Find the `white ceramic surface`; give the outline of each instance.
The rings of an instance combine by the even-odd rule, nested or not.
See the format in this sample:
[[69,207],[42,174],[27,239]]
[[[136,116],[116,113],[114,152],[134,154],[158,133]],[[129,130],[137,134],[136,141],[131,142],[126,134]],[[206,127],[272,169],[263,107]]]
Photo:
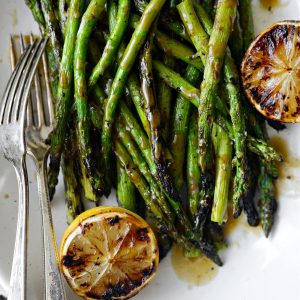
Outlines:
[[[242,300],[265,300],[300,299],[300,179],[300,164],[286,164],[282,177],[279,181],[279,209],[275,229],[270,238],[266,240],[261,232],[242,226],[234,231],[229,238],[229,248],[220,253],[225,263],[224,267],[219,269],[216,276],[208,283],[202,286],[193,286],[178,279],[172,267],[169,255],[160,265],[158,274],[148,287],[141,292],[135,299],[151,300],[180,299],[197,299],[214,300],[219,299]],[[6,295],[13,251],[17,206],[17,191],[16,180],[13,169],[4,159],[0,158],[0,294]],[[37,28],[23,0],[0,1],[0,93],[2,93],[10,73],[8,54],[8,38],[10,33],[21,33],[37,32]],[[40,219],[36,187],[36,183],[31,161],[29,161],[30,169],[30,187],[31,197],[29,282],[29,300],[42,300],[42,284],[43,280],[41,267],[42,259],[40,247]],[[258,0],[253,0],[255,25],[257,32],[276,21],[284,19],[300,19],[300,0],[285,0],[283,6],[275,8],[270,11],[261,9]],[[66,225],[62,182],[60,181],[56,196],[52,204],[57,236],[59,242]],[[300,159],[300,125],[293,125],[279,135],[286,141],[293,161]],[[68,299],[78,299],[72,292],[68,291]],[[271,135],[278,135],[274,131],[270,130]],[[286,179],[289,174],[292,179]],[[110,199],[115,199],[113,194]]]

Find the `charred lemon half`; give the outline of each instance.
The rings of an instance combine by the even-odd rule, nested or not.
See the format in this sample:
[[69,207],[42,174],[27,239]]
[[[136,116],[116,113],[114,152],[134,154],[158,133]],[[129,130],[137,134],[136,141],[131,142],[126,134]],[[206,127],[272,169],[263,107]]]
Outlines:
[[89,210],[77,217],[69,227],[63,236],[60,253],[60,263],[61,269],[70,287],[80,296],[85,299],[128,299],[137,293],[152,279],[156,272],[158,264],[158,246],[153,232],[149,226],[142,218],[127,210],[116,207],[98,207]]
[[300,22],[290,21],[283,21],[273,25],[259,35],[249,48],[243,60],[242,67],[242,78],[244,89],[248,98],[258,111],[268,118],[283,122],[300,122]]

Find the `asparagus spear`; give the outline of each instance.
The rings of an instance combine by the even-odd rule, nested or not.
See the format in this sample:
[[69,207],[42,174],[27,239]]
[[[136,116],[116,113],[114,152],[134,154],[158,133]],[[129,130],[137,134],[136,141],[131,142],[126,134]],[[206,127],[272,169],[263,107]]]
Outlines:
[[100,76],[102,76],[107,68],[111,65],[124,36],[128,23],[130,11],[130,0],[120,0],[118,6],[118,11],[117,18],[114,25],[113,30],[110,35],[109,39],[106,45],[100,60],[97,64],[93,69],[92,73],[89,79],[89,86],[92,87],[96,83]]
[[51,135],[50,163],[48,173],[48,183],[50,200],[53,197],[58,180],[59,169],[60,167],[61,154],[63,150],[66,131],[66,125],[70,116],[72,100],[73,70],[74,47],[72,46],[75,44],[77,32],[79,27],[84,7],[85,0],[72,0],[70,5],[66,35],[60,68],[59,81],[57,91],[57,100],[55,104],[56,108],[56,125],[54,130]]
[[[230,107],[230,114],[233,127],[233,136],[235,144],[235,150],[236,154],[234,159],[236,172],[234,179],[234,191],[233,195],[234,215],[236,217],[241,213],[241,202],[245,196],[249,187],[247,184],[249,181],[246,170],[247,162],[246,157],[246,135],[245,118],[240,117],[244,115],[239,87],[239,74],[230,53],[229,49],[226,50],[224,64],[224,74],[225,86]],[[199,4],[195,5],[197,12],[206,27],[208,34],[211,34],[213,30],[213,25],[209,18]],[[199,45],[198,51],[202,50]]]
[[252,0],[243,0],[245,1],[240,1],[238,9],[239,9],[241,28],[242,26],[243,35],[242,33],[243,38],[244,54],[254,39],[254,26],[252,12]]
[[70,3],[71,0],[58,0],[58,16],[60,28],[63,36],[64,37],[66,32],[66,28],[68,20],[68,10]]
[[274,193],[273,179],[268,173],[264,164],[261,162],[259,166],[260,167],[259,182],[260,193],[259,204],[259,208],[261,223],[264,232],[266,237],[268,237],[271,231],[274,221],[274,215],[277,209],[277,204],[276,199]]
[[110,158],[112,142],[111,131],[116,109],[120,98],[122,94],[129,74],[136,58],[138,52],[144,43],[147,35],[152,24],[165,2],[165,0],[152,0],[149,4],[142,15],[141,20],[138,26],[135,30],[129,43],[126,48],[125,52],[119,66],[111,88],[110,94],[105,105],[102,138],[102,151],[105,163],[106,174],[110,172]]
[[[194,51],[188,46],[169,36],[163,32],[159,30],[157,30],[154,37],[156,45],[165,53],[175,58],[179,59],[188,64],[192,65],[201,71],[203,71],[204,67],[202,63],[200,58],[196,57]],[[138,16],[132,13],[129,24],[131,28],[136,28],[140,20]]]
[[[172,90],[169,86],[166,85],[163,81],[159,81],[157,84],[157,92],[158,108],[160,112],[161,116],[161,118],[162,136],[165,141],[167,141],[169,137],[170,120],[171,112]],[[171,68],[175,66],[175,59],[167,55],[164,55],[163,60],[165,64]]]
[[212,210],[211,217],[211,221],[218,223],[220,226],[226,219],[227,207],[231,174],[232,156],[232,147],[231,142],[227,133],[219,125],[215,124],[213,126],[212,137],[215,154],[216,175],[214,197]]
[[256,154],[262,159],[266,162],[268,163],[275,162],[273,161],[281,162],[283,161],[281,155],[271,146],[264,140],[260,139],[256,139],[251,136],[247,136],[247,143],[248,147],[251,152]]
[[[191,109],[191,105],[182,95],[178,95],[175,105],[174,109],[172,129],[171,138],[171,145],[170,149],[173,156],[173,159],[170,167],[171,169],[171,173],[174,179],[177,190],[181,190],[183,186],[183,167],[185,155],[186,144],[188,128],[189,118]],[[200,72],[194,67],[188,66],[185,73],[185,79],[193,85],[196,85],[198,81],[200,76]]]
[[136,212],[137,212],[137,206],[136,201],[135,188],[125,170],[123,166],[122,167],[119,161],[117,163],[117,175],[118,179],[117,186],[117,195],[118,203],[123,207],[131,211]]
[[213,98],[216,93],[217,85],[220,79],[220,74],[229,37],[232,30],[232,23],[235,18],[236,14],[237,1],[227,0],[220,0],[217,7],[214,27],[210,38],[204,74],[204,78],[202,84],[201,94],[199,108],[199,119],[198,123],[199,137],[199,150],[200,152],[199,163],[203,172],[206,173],[209,179],[211,176],[211,163],[212,159],[211,154],[211,129],[213,117]]
[[174,33],[180,37],[187,42],[191,43],[191,40],[185,28],[182,23],[177,20],[174,20],[171,16],[166,13],[165,14],[163,13],[160,20],[160,24],[159,25],[164,29],[168,31],[170,31]]
[[69,126],[68,131],[65,142],[64,153],[62,163],[62,168],[64,176],[65,192],[66,212],[68,225],[81,213],[83,209],[81,201],[81,186],[77,176],[78,170],[76,170],[77,151],[76,142],[77,144],[75,130]]
[[[277,207],[277,203],[274,194],[274,181],[276,180],[278,171],[275,162],[267,162],[260,158],[259,161],[259,176],[258,185],[261,196],[259,202],[259,211],[262,227],[267,238],[268,237],[272,228]],[[254,39],[254,27],[252,11],[252,0],[245,0],[240,3],[239,10],[243,35],[244,51],[246,51],[250,44]],[[248,107],[248,119],[250,127],[257,138],[266,141],[268,140],[268,135],[266,131],[265,121],[256,116]]]
[[157,105],[156,95],[154,89],[152,69],[152,54],[153,44],[154,30],[156,27],[155,24],[150,32],[150,36],[146,41],[141,55],[139,64],[140,70],[141,90],[143,95],[145,112],[147,119],[149,123],[150,131],[150,142],[154,159],[155,159],[158,165],[163,164],[163,156],[161,139],[160,130],[160,122],[161,124],[160,114]]
[[237,64],[241,64],[244,53],[243,34],[242,29],[240,23],[240,17],[239,12],[237,12],[237,16],[235,20],[234,27],[229,43],[232,54]]
[[194,57],[194,53],[192,49],[189,47],[179,42],[175,39],[171,38],[162,32],[158,31],[157,31],[155,35],[155,40],[158,47],[167,54],[171,56],[181,60],[186,63],[195,67],[200,71],[203,71],[204,69],[203,63],[201,61],[198,57]]
[[143,108],[143,104],[144,100],[141,94],[139,81],[135,73],[133,72],[129,76],[127,84],[128,90],[128,91],[132,100],[134,104],[141,121],[144,129],[146,132],[149,137],[150,135],[150,126],[146,116],[146,114]]
[[141,128],[128,108],[125,104],[121,102],[120,105],[120,113],[126,126],[131,133],[133,138],[139,147],[144,156],[147,161],[151,174],[155,178],[165,194],[171,206],[175,212],[179,220],[186,232],[191,231],[190,223],[186,215],[183,211],[181,206],[180,199],[178,199],[178,195],[173,189],[173,184],[171,178],[166,174],[162,181],[162,179],[159,173],[160,171],[152,156],[151,146],[148,139],[146,135]]
[[158,242],[159,250],[159,260],[162,261],[162,260],[168,253],[172,246],[172,240],[161,224],[158,221],[152,213],[151,211],[147,210],[146,211],[146,215],[145,217],[147,222],[151,227],[155,234],[156,238]]
[[25,0],[26,5],[28,6],[31,11],[33,16],[35,20],[38,24],[43,31],[45,27],[45,21],[42,10],[41,9],[40,1],[36,0]]
[[230,111],[231,119],[233,126],[233,130],[235,145],[235,156],[234,160],[235,168],[234,187],[233,198],[233,208],[234,218],[240,215],[242,203],[241,202],[245,197],[249,188],[250,179],[247,174],[247,170],[246,141],[246,130],[244,114],[242,106],[241,98],[239,88],[237,85],[239,82],[239,77],[238,72],[231,56],[229,49],[225,58],[224,74],[225,80],[225,84],[230,106]]
[[153,67],[155,72],[158,77],[166,82],[169,86],[173,88],[181,94],[188,100],[196,106],[200,105],[199,104],[200,90],[196,88],[186,80],[179,74],[173,70],[164,65],[163,63],[158,60],[154,59],[153,62]]
[[105,0],[92,0],[83,16],[77,35],[74,56],[74,81],[75,85],[74,89],[75,93],[75,99],[78,122],[78,137],[80,142],[79,145],[82,164],[84,166],[86,177],[90,182],[93,192],[97,195],[102,195],[104,191],[103,176],[98,171],[95,162],[92,158],[92,149],[90,137],[89,118],[88,113],[87,94],[86,71],[86,59],[88,43],[88,40],[95,25],[97,20],[104,8],[105,4]]
[[178,4],[177,8],[182,21],[195,47],[198,52],[197,53],[200,57],[205,66],[206,62],[208,51],[208,47],[209,39],[207,34],[201,25],[194,10],[193,4],[191,0],[185,0]]
[[198,207],[203,196],[203,193],[201,185],[201,173],[200,168],[198,164],[198,154],[197,149],[198,151],[197,127],[197,121],[196,114],[193,114],[189,124],[189,127],[187,143],[187,162],[186,166],[187,170],[187,182],[188,202],[190,213],[195,223],[198,211]]
[[150,129],[150,143],[153,157],[157,166],[158,174],[160,181],[164,182],[166,178],[170,178],[168,181],[173,185],[169,186],[166,186],[168,193],[172,193],[172,198],[179,202],[179,197],[170,177],[167,170],[166,159],[165,161],[164,153],[162,150],[162,140],[160,126],[161,121],[154,90],[152,70],[152,54],[154,31],[157,25],[153,25],[149,38],[146,42],[144,46],[144,50],[141,56],[140,64],[141,89],[143,96],[144,100],[144,104],[146,116],[149,123]]
[[114,147],[114,151],[118,159],[124,168],[131,180],[139,191],[143,198],[146,204],[147,209],[151,211],[157,220],[162,224],[161,226],[167,231],[171,238],[175,241],[185,249],[191,250],[193,246],[188,242],[186,238],[179,233],[172,223],[168,222],[160,208],[156,202],[155,198],[153,199],[151,191],[147,183],[143,177],[138,170],[138,167],[134,163],[131,158],[129,154],[119,140],[115,139]]
[[141,152],[136,144],[132,139],[129,133],[125,130],[125,126],[123,124],[123,119],[116,123],[116,133],[129,153],[130,153],[133,161],[139,168],[139,170],[146,180],[150,186],[153,194],[156,199],[158,204],[161,208],[164,214],[170,221],[174,221],[174,215],[167,202],[164,195],[159,186],[156,182],[152,176],[146,161]]
[[49,40],[47,50],[49,65],[50,78],[52,91],[54,96],[56,96],[58,82],[59,66],[62,50],[62,43],[61,34],[58,22],[55,15],[54,4],[51,0],[41,0],[41,6],[45,22],[45,33],[50,37]]

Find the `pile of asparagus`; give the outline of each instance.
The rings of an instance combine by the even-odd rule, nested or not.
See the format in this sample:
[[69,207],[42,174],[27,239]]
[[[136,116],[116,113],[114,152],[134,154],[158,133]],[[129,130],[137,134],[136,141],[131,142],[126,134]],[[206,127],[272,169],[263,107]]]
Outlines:
[[[162,257],[168,250],[172,242],[178,243],[188,256],[206,255],[218,265],[222,264],[217,249],[224,244],[222,229],[230,212],[236,219],[244,211],[251,226],[256,226],[260,223],[267,237],[271,230],[277,205],[274,195],[274,182],[277,176],[276,162],[281,160],[280,155],[269,145],[265,122],[246,102],[239,80],[239,66],[246,50],[253,39],[253,26],[251,0],[217,0],[183,0],[133,0],[25,0],[44,35],[50,36],[47,53],[50,70],[52,91],[56,101],[56,125],[51,137],[51,148],[48,175],[50,197],[54,195],[61,165],[65,183],[67,219],[69,223],[83,210],[82,197],[98,204],[101,196],[110,194],[112,186],[116,188],[119,204],[145,217],[157,232]],[[255,204],[254,197],[257,186],[259,191],[259,201]]]

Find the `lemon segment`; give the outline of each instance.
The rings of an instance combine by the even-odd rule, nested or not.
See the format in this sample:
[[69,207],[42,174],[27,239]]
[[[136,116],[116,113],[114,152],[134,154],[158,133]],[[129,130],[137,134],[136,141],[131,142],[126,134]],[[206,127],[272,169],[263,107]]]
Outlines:
[[282,122],[300,122],[300,22],[290,21],[283,21],[273,25],[260,34],[250,47],[247,52],[243,60],[241,72],[244,89],[248,98],[255,108],[266,117],[272,119]]
[[122,208],[114,207],[99,207],[87,211],[79,216],[70,226],[65,233],[62,242],[60,254],[61,268],[66,279],[71,288],[80,296],[85,299],[127,299],[139,292],[153,277],[156,272],[158,264],[158,247],[154,234],[148,224],[140,217],[129,211]]

